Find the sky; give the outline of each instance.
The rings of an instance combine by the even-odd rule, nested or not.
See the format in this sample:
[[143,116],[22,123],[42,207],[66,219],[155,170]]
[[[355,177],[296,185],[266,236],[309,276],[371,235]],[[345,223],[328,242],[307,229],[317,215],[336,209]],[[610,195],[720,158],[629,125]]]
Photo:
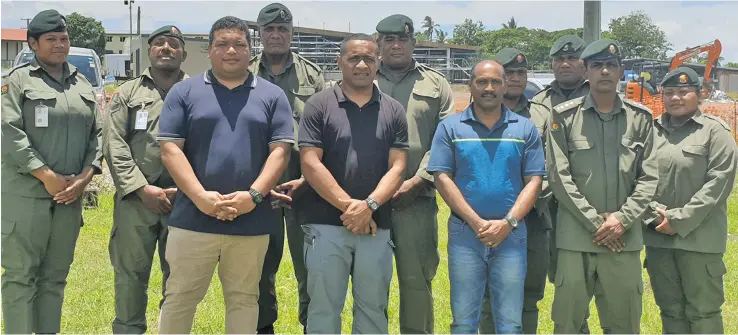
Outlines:
[[[483,22],[486,29],[498,29],[513,16],[520,26],[553,30],[582,27],[583,18],[583,0],[555,1],[518,1],[281,1],[291,10],[296,26],[343,31],[373,33],[377,22],[389,15],[400,13],[412,18],[418,31],[424,16],[429,16],[450,35],[455,25],[467,18]],[[650,15],[654,23],[660,26],[673,46],[669,56],[680,50],[719,39],[723,47],[722,55],[727,62],[738,62],[738,25],[736,18],[738,11],[738,1],[628,1],[602,0],[602,29],[606,31],[609,20],[640,10]],[[232,15],[255,22],[259,11],[270,2],[258,1],[160,1],[137,0],[133,8],[134,32],[136,28],[136,7],[140,6],[142,11],[141,26],[144,33],[150,32],[163,25],[175,24],[185,33],[208,33],[211,23],[223,16]],[[129,32],[129,11],[122,1],[11,1],[3,0],[1,4],[1,18],[0,25],[4,28],[23,28],[26,24],[25,18],[31,18],[41,10],[53,8],[64,14],[75,12],[98,19],[108,32]]]

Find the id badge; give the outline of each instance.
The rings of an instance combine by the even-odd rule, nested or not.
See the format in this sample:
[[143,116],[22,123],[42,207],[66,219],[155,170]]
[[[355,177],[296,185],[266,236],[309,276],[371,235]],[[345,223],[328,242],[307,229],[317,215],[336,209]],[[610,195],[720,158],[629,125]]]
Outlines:
[[141,111],[140,109],[137,113],[135,125],[135,130],[147,130],[148,112],[144,107],[144,104],[142,104]]
[[48,107],[42,104],[35,107],[35,127],[40,128],[45,128],[49,126],[48,113]]

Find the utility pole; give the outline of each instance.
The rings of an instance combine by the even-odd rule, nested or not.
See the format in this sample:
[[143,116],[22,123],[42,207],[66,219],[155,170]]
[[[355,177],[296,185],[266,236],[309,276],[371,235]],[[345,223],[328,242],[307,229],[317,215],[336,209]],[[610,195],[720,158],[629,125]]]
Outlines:
[[26,29],[27,29],[29,24],[32,19],[30,18],[23,18],[19,19],[22,21],[26,21]]
[[587,45],[601,38],[601,0],[584,0],[583,33],[583,39]]
[[[130,59],[129,64],[133,64],[133,34],[132,13],[132,4],[136,1],[132,0],[124,0],[124,5],[127,5],[129,8],[129,38],[128,42]],[[131,71],[131,75],[129,76],[133,77],[133,76],[132,66],[130,69]]]

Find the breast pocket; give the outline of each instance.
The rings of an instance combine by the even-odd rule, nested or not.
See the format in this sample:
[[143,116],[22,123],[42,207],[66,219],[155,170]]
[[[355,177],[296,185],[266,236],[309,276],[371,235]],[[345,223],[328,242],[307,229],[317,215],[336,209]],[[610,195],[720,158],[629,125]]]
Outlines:
[[[151,110],[153,106],[154,99],[150,97],[144,97],[140,98],[134,98],[127,103],[127,108],[129,115],[129,123],[128,128],[130,132],[146,132],[150,130],[155,119],[155,115]],[[141,117],[146,116],[146,129],[135,129],[141,127],[136,127],[136,123],[139,121],[139,112],[145,111],[146,113],[140,115]]]
[[[414,88],[411,99],[408,105],[408,109],[412,111],[412,116],[416,119],[423,119],[438,113],[438,99],[440,96],[440,91],[430,88],[419,88]],[[436,120],[434,116],[432,120]]]
[[567,146],[568,144],[569,163],[572,176],[575,181],[579,179],[587,179],[591,176],[592,170],[596,165],[592,163],[592,159],[595,159],[593,148],[594,146],[592,141],[585,139],[573,139],[568,141]]
[[643,154],[644,147],[644,143],[636,139],[630,138],[623,138],[621,142],[620,169],[622,171],[627,172],[630,180],[635,177],[636,165],[639,159]]
[[684,145],[682,148],[682,154],[683,156],[679,163],[680,164],[680,168],[689,171],[689,175],[704,177],[707,170],[709,149],[704,145]]
[[292,99],[291,103],[293,111],[293,116],[298,123],[303,113],[304,107],[304,103],[316,92],[314,87],[308,86],[301,86],[297,88],[292,90]]

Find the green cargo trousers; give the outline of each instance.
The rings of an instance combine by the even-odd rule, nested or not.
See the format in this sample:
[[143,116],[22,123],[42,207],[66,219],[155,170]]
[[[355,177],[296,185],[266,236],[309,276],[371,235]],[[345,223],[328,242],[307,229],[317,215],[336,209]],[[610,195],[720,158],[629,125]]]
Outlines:
[[82,203],[80,199],[69,205],[58,204],[49,198],[32,198],[22,197],[2,192],[1,201],[2,216],[1,220],[2,246],[1,260],[4,271],[2,275],[2,304],[4,331],[8,334],[29,333],[60,333],[60,328],[64,292],[70,267],[73,261],[76,242],[82,225]]
[[432,289],[432,281],[436,273],[440,260],[438,252],[438,232],[437,219],[438,207],[435,198],[421,196],[415,199],[410,206],[402,209],[393,209],[392,218],[391,239],[395,246],[394,250],[398,279],[400,298],[400,311],[399,316],[400,332],[404,334],[432,334],[434,327],[434,305]]
[[723,282],[723,277],[726,272],[726,267],[722,259],[723,254],[711,253],[703,253],[683,250],[647,247],[645,266],[649,274],[656,303],[661,310],[662,330],[664,334],[723,334],[724,330],[721,308],[725,300]]
[[642,302],[643,286],[639,251],[590,253],[559,249],[558,258],[558,267],[555,280],[555,292],[551,316],[554,323],[554,334],[573,334],[579,331],[584,320],[592,298],[594,296],[604,335],[619,333],[636,334],[640,332],[640,323],[642,312]]
[[[524,294],[522,318],[523,333],[528,334],[537,334],[539,310],[537,304],[544,296],[550,255],[548,230],[540,228],[543,225],[537,221],[540,220],[537,214],[526,216],[526,224],[528,237],[527,244],[527,270],[524,285]],[[495,334],[496,330],[489,300],[489,290],[485,290],[479,329],[480,334]]]
[[276,210],[282,213],[277,215],[277,224],[281,227],[277,233],[269,235],[269,246],[265,258],[261,277],[259,285],[260,293],[258,302],[259,306],[259,313],[257,329],[273,326],[278,318],[278,305],[276,293],[276,277],[282,259],[286,227],[287,238],[297,283],[299,300],[298,313],[299,322],[305,327],[307,323],[307,310],[310,300],[307,291],[307,274],[303,254],[304,233],[300,224],[299,212],[294,209]]
[[155,214],[145,207],[139,197],[134,194],[123,199],[116,197],[113,217],[114,221],[110,236],[109,249],[110,260],[114,269],[115,305],[116,315],[112,323],[112,332],[118,334],[145,333],[147,329],[146,310],[148,302],[148,289],[152,264],[157,245],[162,275],[162,296],[159,306],[162,303],[167,279],[169,275],[169,266],[165,259],[166,244],[168,233],[167,224],[169,215],[159,215]]

